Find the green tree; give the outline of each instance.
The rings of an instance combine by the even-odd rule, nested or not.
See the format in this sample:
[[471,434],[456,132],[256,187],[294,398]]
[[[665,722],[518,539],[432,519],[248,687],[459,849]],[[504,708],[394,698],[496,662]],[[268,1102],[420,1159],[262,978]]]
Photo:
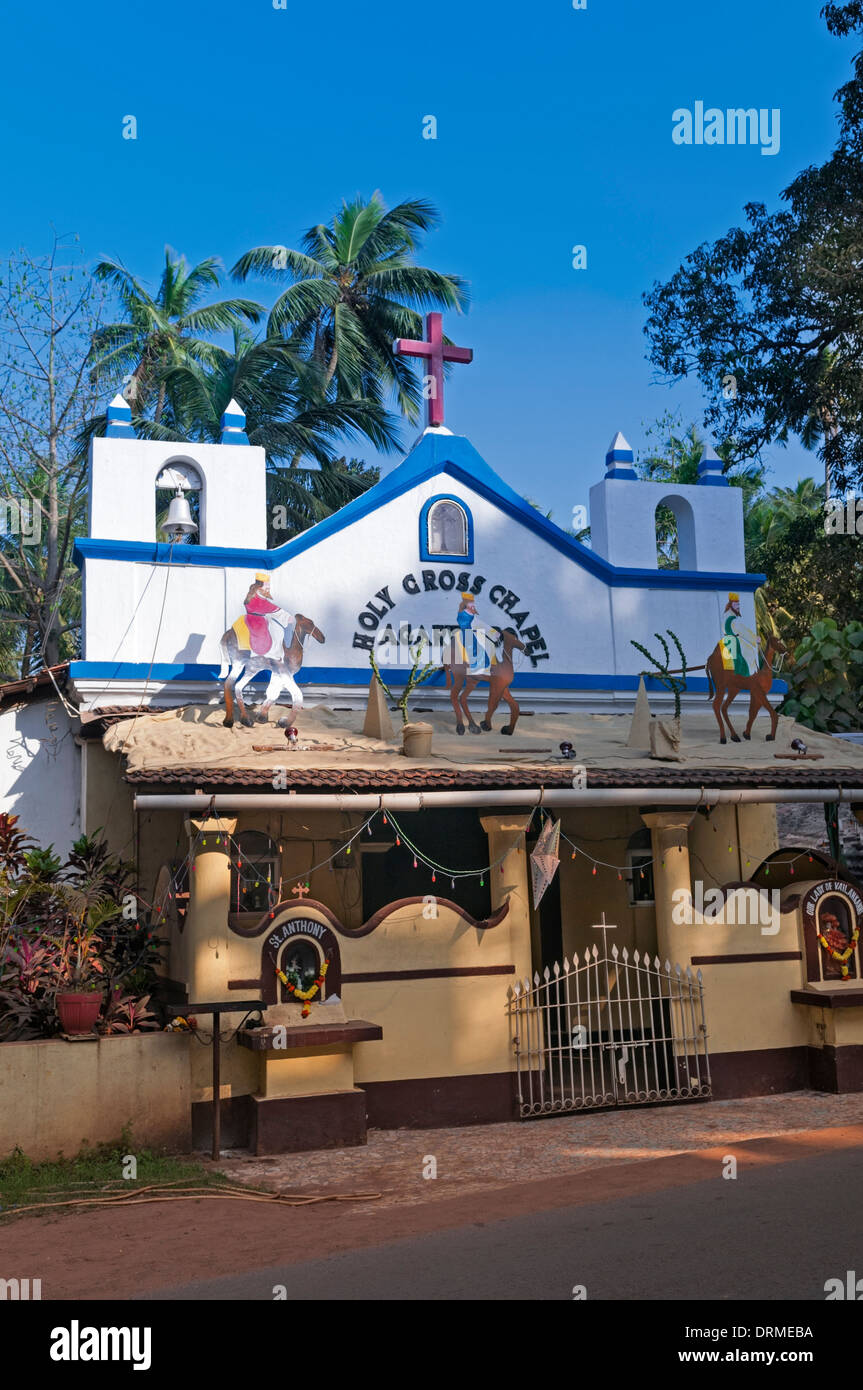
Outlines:
[[805,638],[817,622],[830,619],[843,627],[863,613],[863,566],[860,561],[861,539],[854,535],[825,535],[823,513],[804,511],[784,522],[779,533],[770,534],[759,544],[753,545],[748,558],[748,569],[766,574],[771,603],[782,607],[786,614],[784,619],[777,613],[784,640],[794,646]]
[[[365,438],[382,450],[394,446],[394,429],[384,408],[373,400],[328,400],[322,370],[299,355],[291,344],[279,336],[256,342],[246,327],[234,327],[232,350],[216,348],[206,366],[192,361],[164,374],[165,400],[161,424],[144,423],[141,431],[151,437],[220,440],[220,418],[232,398],[238,400],[246,413],[246,427],[250,444],[264,447],[267,455],[268,489],[268,546],[278,545],[346,504],[379,480],[379,471],[354,460],[349,464],[337,454],[339,440]],[[308,457],[311,467],[285,466],[298,457]]]
[[747,555],[752,548],[775,545],[785,537],[790,526],[801,518],[816,519],[823,524],[824,512],[824,487],[810,478],[799,480],[795,487],[777,487],[760,495],[749,510],[747,534]]
[[254,274],[283,284],[287,275],[293,282],[278,296],[269,316],[268,334],[284,335],[323,370],[326,387],[339,399],[361,398],[382,403],[393,392],[399,407],[410,421],[417,420],[422,395],[415,369],[392,349],[396,337],[418,337],[422,328],[421,311],[438,308],[462,311],[468,303],[468,290],[462,278],[414,264],[423,234],[437,226],[440,217],[431,203],[423,199],[408,200],[388,210],[378,192],[369,199],[345,202],[330,224],[311,227],[301,239],[300,249],[272,245],[255,247],[242,256],[231,272],[241,281]]
[[34,256],[23,250],[10,256],[0,275],[0,497],[4,510],[0,549],[0,664],[7,675],[17,666],[23,676],[72,656],[77,649],[80,607],[77,570],[71,562],[72,541],[83,528],[87,464],[80,440],[98,400],[87,367],[91,336],[98,328],[104,309],[104,295],[84,269],[77,246],[56,235],[46,256]]
[[[825,164],[805,169],[782,194],[784,206],[772,213],[760,202],[745,205],[746,223],[695,249],[666,284],[656,283],[645,297],[650,358],[666,379],[677,380],[694,373],[708,396],[706,423],[716,436],[737,436],[743,455],[756,458],[770,442],[786,442],[794,433],[816,447],[824,463],[826,496],[863,477],[863,279],[860,275],[860,227],[863,222],[863,54],[856,54],[852,79],[837,93],[840,107],[839,140]],[[828,5],[822,11],[831,34],[844,35],[863,31],[863,8],[858,4]]]
[[789,693],[781,710],[814,730],[832,732],[859,729],[861,714],[861,690],[863,686],[863,624],[855,620],[842,627],[831,619],[815,622],[795,648],[793,665],[788,669]]
[[117,260],[103,258],[94,266],[93,277],[111,287],[126,318],[100,327],[93,337],[92,362],[96,381],[124,382],[124,394],[137,416],[150,415],[157,426],[161,423],[166,399],[166,373],[186,364],[214,365],[218,359],[218,350],[211,340],[214,335],[230,332],[244,323],[257,323],[264,316],[264,307],[250,300],[235,298],[202,305],[201,300],[220,285],[218,258],[209,257],[191,268],[166,245],[164,269],[155,296]]

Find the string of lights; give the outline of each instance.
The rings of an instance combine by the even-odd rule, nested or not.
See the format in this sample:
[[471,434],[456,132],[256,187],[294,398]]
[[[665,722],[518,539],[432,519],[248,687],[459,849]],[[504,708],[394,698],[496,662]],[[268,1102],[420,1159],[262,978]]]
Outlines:
[[[514,846],[509,847],[497,859],[479,869],[454,869],[443,865],[424,853],[411,841],[397,821],[390,813],[389,818],[396,833],[396,845],[398,846],[403,842],[413,855],[413,868],[418,868],[420,862],[432,870],[432,883],[436,882],[437,872],[451,879],[451,887],[455,888],[455,879],[460,878],[480,877],[480,887],[485,884],[485,874],[499,866],[503,873],[503,862]],[[384,812],[384,824],[387,824],[387,814]]]
[[[269,874],[260,871],[218,815],[214,815],[217,831],[198,829],[181,861],[173,867],[169,881],[159,901],[152,903],[142,894],[136,894],[136,903],[152,914],[151,931],[165,925],[170,904],[185,892],[189,873],[195,872],[198,848],[207,848],[208,837],[215,838],[216,845],[230,851],[238,892],[257,887],[265,888],[271,918],[280,896],[282,880],[275,886]],[[349,856],[364,831],[371,837],[373,824],[380,817],[384,826],[392,825],[395,847],[404,847],[412,857],[415,870],[421,865],[431,871],[431,882],[436,884],[438,875],[450,879],[451,889],[460,880],[478,877],[482,887],[488,874],[502,865],[512,846],[490,863],[474,868],[448,866],[422,850],[405,831],[402,825],[392,813],[376,809],[358,825],[351,828],[333,851],[306,869],[296,882],[309,890],[311,876],[320,869],[333,867],[334,861],[342,854]],[[572,861],[580,857],[590,864],[593,877],[601,867],[616,873],[619,881],[638,875],[643,880],[648,869],[657,865],[656,855],[638,855],[636,862],[618,864],[593,855],[583,843],[603,843],[602,837],[580,837],[579,844],[561,831],[560,838],[569,848]],[[749,869],[755,862],[768,878],[772,870],[788,868],[793,877],[800,860],[814,863],[813,852],[803,849],[790,856],[765,862],[763,857],[739,847],[742,864]],[[38,938],[45,935],[44,928],[17,927],[12,919],[4,924],[4,929],[17,939]],[[118,924],[109,929],[115,938],[139,936],[143,925],[137,921],[126,926]],[[689,856],[697,861],[704,872],[720,882],[691,847]],[[729,841],[727,847],[729,855],[735,852],[735,842]],[[720,833],[717,825],[711,825],[713,832]],[[662,855],[659,862],[664,866],[666,858]]]

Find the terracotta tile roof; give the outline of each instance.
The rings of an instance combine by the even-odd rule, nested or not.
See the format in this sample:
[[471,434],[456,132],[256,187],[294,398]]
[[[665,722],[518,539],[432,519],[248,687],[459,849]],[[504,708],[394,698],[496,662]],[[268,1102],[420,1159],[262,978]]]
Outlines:
[[[325,791],[375,791],[381,789],[476,790],[500,788],[527,789],[536,787],[565,788],[572,786],[571,767],[542,765],[488,769],[419,767],[369,769],[358,767],[349,769],[297,767],[289,770],[288,790],[313,789]],[[596,788],[688,788],[704,786],[723,788],[803,788],[825,786],[861,786],[863,775],[858,767],[819,769],[800,766],[773,769],[701,768],[658,765],[650,768],[587,769],[587,785]],[[169,769],[127,771],[126,781],[138,785],[210,790],[225,787],[272,788],[273,768],[219,768],[176,766]]]
[[68,677],[69,663],[64,662],[17,680],[9,681],[0,684],[0,704],[20,701],[36,691],[43,692],[46,688],[54,690],[54,681],[63,691]]

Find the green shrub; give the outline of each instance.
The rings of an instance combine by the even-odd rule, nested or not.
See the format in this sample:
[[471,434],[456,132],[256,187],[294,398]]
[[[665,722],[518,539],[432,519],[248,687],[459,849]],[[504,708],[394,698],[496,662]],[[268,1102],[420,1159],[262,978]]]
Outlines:
[[863,623],[853,620],[842,629],[832,618],[814,623],[809,634],[799,642],[794,652],[794,660],[787,672],[789,693],[781,708],[782,713],[817,731],[838,732],[858,729],[863,723],[861,692],[863,688]]

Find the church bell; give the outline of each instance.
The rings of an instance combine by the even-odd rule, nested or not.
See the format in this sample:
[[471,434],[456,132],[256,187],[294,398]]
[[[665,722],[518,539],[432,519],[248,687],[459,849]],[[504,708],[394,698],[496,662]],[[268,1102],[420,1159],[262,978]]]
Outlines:
[[178,487],[176,494],[171,500],[167,514],[161,528],[170,539],[179,540],[196,532],[198,528],[192,517],[189,503],[182,489]]

